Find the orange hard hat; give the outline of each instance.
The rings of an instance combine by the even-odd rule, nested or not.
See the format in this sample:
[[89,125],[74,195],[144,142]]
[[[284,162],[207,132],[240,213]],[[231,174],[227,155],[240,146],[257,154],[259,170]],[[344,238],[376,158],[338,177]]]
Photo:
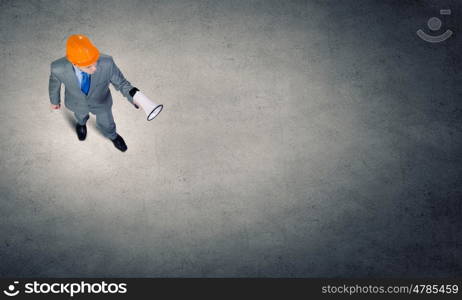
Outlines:
[[66,55],[68,60],[72,63],[78,66],[83,67],[89,66],[97,61],[99,57],[99,52],[97,48],[92,44],[89,38],[84,35],[78,34],[74,34],[69,37],[67,41],[66,48]]

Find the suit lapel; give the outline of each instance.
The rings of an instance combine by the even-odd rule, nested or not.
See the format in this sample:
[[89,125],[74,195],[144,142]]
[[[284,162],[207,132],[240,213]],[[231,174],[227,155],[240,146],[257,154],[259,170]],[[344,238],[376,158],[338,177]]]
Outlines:
[[76,89],[81,91],[78,80],[75,74],[75,72],[73,68],[73,66],[70,62],[66,60],[66,75],[72,87]]
[[100,61],[98,58],[97,65],[97,69],[95,73],[91,75],[90,86],[89,92],[87,97],[91,95],[92,92],[95,88],[97,82],[98,82],[100,75],[102,71],[100,67]]

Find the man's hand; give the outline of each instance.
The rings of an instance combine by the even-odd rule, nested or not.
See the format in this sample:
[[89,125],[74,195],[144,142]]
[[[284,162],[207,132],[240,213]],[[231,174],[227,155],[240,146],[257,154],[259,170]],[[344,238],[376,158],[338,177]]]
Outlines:
[[51,104],[51,108],[52,110],[56,110],[60,109],[60,104],[57,105]]

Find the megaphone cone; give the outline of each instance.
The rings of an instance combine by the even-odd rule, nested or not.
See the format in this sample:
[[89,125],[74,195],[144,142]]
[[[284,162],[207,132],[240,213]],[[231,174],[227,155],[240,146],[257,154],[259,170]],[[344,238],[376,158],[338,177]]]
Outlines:
[[146,97],[142,92],[138,91],[137,91],[133,97],[133,101],[136,106],[141,106],[146,114],[147,116],[147,120],[149,121],[153,119],[161,112],[163,108],[163,104],[157,104],[153,101]]

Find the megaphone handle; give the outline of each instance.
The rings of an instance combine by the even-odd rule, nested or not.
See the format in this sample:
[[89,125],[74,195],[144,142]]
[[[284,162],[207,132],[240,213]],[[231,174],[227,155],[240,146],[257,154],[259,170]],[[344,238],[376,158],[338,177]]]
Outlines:
[[[129,92],[130,96],[133,98],[137,91],[139,91],[139,89],[135,87],[133,87]],[[133,105],[137,108],[135,109],[139,109],[139,106],[135,104],[137,103],[133,102]]]

